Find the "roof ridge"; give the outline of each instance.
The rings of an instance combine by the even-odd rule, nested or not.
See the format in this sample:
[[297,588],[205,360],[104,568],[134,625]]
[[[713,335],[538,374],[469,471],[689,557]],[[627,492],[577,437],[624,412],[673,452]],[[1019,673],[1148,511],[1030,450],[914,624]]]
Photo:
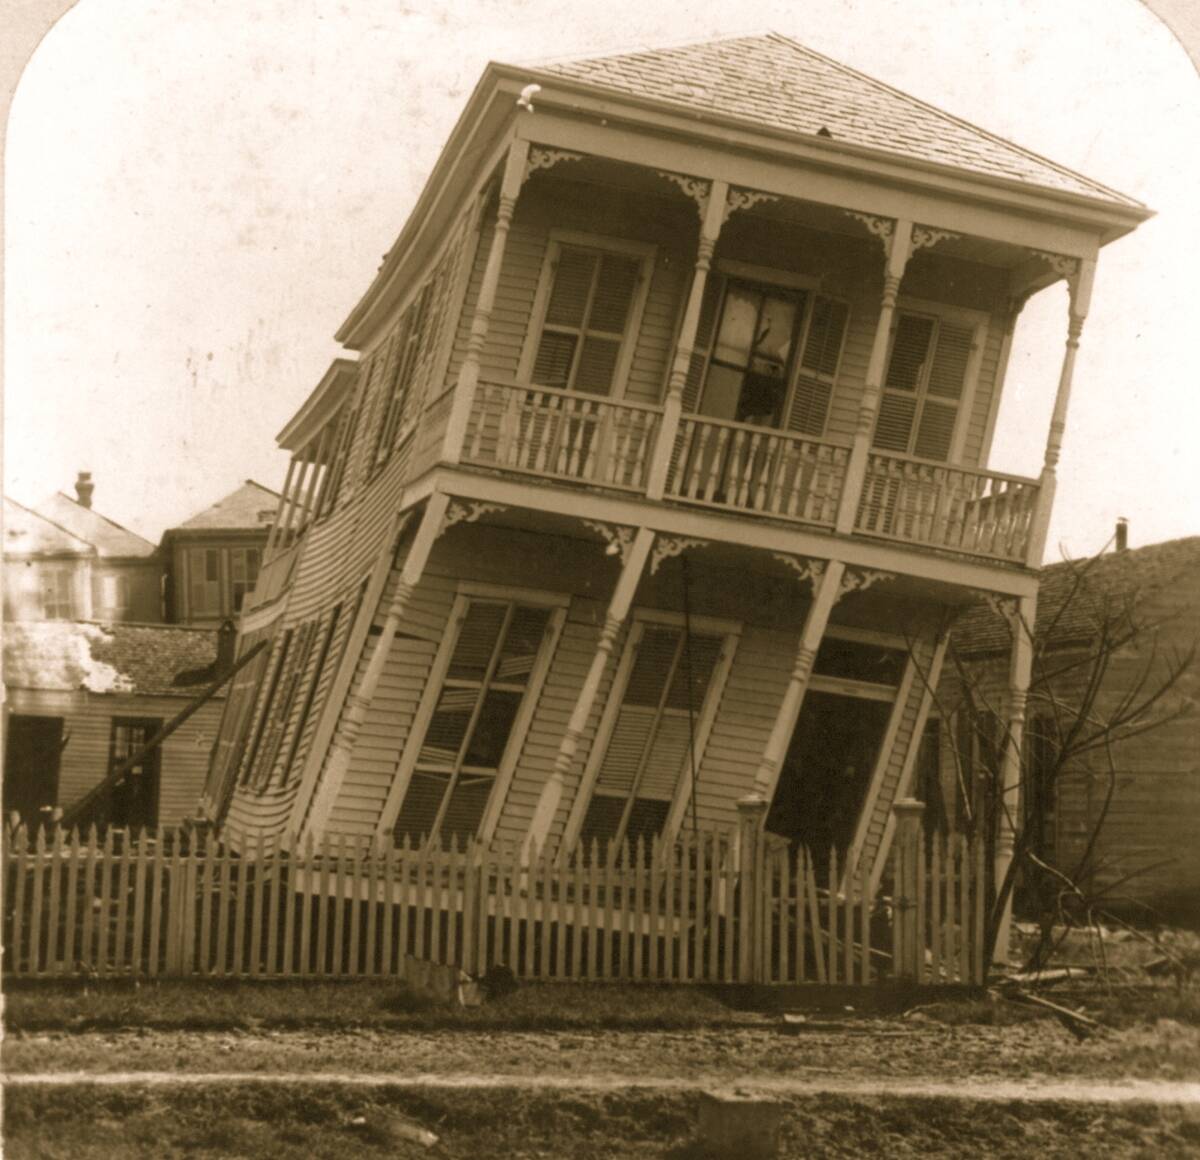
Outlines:
[[753,30],[716,36],[706,35],[681,38],[677,40],[652,44],[630,42],[624,47],[613,47],[584,54],[558,54],[513,62],[513,66],[540,69],[557,64],[585,62],[643,52],[658,52],[706,44],[715,44],[738,40],[776,35],[771,29],[756,26]]
[[56,494],[74,504],[78,507],[115,528],[144,542],[153,550],[157,546],[141,534],[120,524],[112,518],[93,508],[82,504],[76,499],[59,489]]
[[1045,165],[1065,176],[1080,180],[1121,201],[1145,208],[1145,204],[1089,176],[1053,160],[999,134],[917,97],[912,94],[809,47],[790,36],[772,30],[766,33],[767,37],[785,44],[799,53],[817,58],[841,71],[901,98],[973,132],[978,133],[1033,160]]
[[13,504],[27,513],[50,525],[71,539],[79,542],[98,554],[98,550],[95,545],[32,507],[14,499],[11,495],[4,494],[5,501]]

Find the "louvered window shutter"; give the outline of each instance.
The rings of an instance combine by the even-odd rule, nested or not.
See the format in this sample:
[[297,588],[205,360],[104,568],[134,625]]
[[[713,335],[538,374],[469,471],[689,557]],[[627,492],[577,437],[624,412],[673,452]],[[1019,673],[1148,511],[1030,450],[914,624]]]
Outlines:
[[694,413],[698,405],[713,341],[716,321],[723,294],[725,279],[711,272],[707,279],[701,305],[696,334],[684,389],[682,406],[684,413]]
[[931,459],[946,459],[950,453],[959,407],[964,389],[974,340],[973,329],[943,322],[939,327],[913,452],[918,456]]
[[560,249],[554,268],[553,281],[531,379],[537,385],[607,396],[612,391],[632,304],[640,276],[639,260],[623,255],[565,246]]
[[830,401],[840,361],[849,313],[846,303],[819,295],[814,302],[809,327],[801,357],[795,391],[786,424],[790,430],[814,436],[823,436],[826,426]]

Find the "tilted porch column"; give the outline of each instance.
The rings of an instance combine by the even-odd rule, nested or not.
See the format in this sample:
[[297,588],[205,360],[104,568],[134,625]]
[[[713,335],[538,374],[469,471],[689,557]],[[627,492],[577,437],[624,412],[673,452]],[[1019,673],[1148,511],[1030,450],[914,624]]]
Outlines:
[[668,383],[660,431],[647,484],[647,498],[662,499],[682,413],[683,396],[691,363],[702,303],[716,243],[728,212],[728,184],[715,179],[710,186],[707,202],[704,206],[692,283],[678,335],[676,348]]
[[539,847],[545,843],[563,796],[566,779],[572,769],[579,744],[595,704],[604,673],[615,647],[618,634],[627,617],[654,540],[654,533],[648,528],[639,528],[632,541],[614,590],[596,648],[556,755],[554,770],[541,793],[527,833],[526,850],[536,843]]
[[864,484],[870,449],[879,407],[891,332],[900,284],[912,250],[912,222],[898,219],[893,223],[890,236],[885,235],[886,261],[880,311],[872,342],[851,454],[849,459],[835,528],[838,534],[848,535],[852,533]]
[[820,564],[810,564],[808,574],[812,578],[814,593],[802,630],[790,678],[756,774],[755,792],[770,802],[773,798],[783,762],[798,720],[811,671],[834,605],[841,594],[845,565],[838,561],[830,561],[819,571]]
[[1037,504],[1029,539],[1029,554],[1026,561],[1030,567],[1040,567],[1044,554],[1056,488],[1056,468],[1060,457],[1078,347],[1090,304],[1095,268],[1095,260],[1078,260],[1073,273],[1068,276],[1069,304],[1068,331],[1057,391],[1048,434]]
[[459,462],[479,378],[481,359],[489,330],[508,236],[520,189],[526,175],[530,143],[522,138],[512,142],[507,155],[500,187],[496,222],[463,360],[458,373],[441,457],[448,463]]
[[[1013,632],[1004,748],[1001,760],[1001,779],[994,861],[994,881],[998,890],[1012,863],[1022,801],[1023,738],[1033,658],[1033,633],[1036,614],[1036,595],[1017,600],[1007,616]],[[1012,915],[1012,895],[1010,891],[1001,916],[992,953],[993,963],[1006,966]]]
[[392,644],[416,587],[424,571],[434,544],[442,529],[449,503],[448,495],[435,491],[430,497],[402,567],[381,633],[376,637],[374,651],[357,687],[352,687],[345,700],[330,746],[317,798],[310,813],[309,827],[319,832],[338,792],[388,658]]

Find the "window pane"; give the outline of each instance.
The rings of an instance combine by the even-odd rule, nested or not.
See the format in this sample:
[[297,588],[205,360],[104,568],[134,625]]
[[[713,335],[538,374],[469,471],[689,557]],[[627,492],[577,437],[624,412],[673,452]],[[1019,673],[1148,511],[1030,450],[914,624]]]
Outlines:
[[639,264],[636,259],[606,253],[601,260],[600,274],[587,324],[589,330],[598,330],[613,333],[623,333],[631,303],[637,283]]
[[835,637],[825,637],[818,651],[813,670],[817,674],[893,686],[899,684],[905,666],[906,658],[903,650]]
[[205,579],[210,582],[216,582],[219,578],[219,559],[217,550],[211,549],[205,551]]
[[578,327],[582,325],[597,256],[591,252],[564,247],[560,252],[554,282],[546,315],[546,324]]
[[507,605],[476,602],[472,602],[467,609],[455,647],[448,673],[449,679],[483,681],[507,613]]
[[401,806],[393,832],[395,840],[399,843],[406,835],[413,842],[417,842],[431,833],[449,781],[449,777],[417,771],[413,775]]
[[749,360],[749,355],[755,336],[754,332],[761,296],[737,286],[730,286],[726,295],[720,327],[713,352],[713,358],[745,367]]
[[443,690],[437,707],[431,719],[420,753],[420,762],[424,764],[452,766],[456,760],[479,694],[476,688],[448,688]]
[[657,706],[670,672],[682,633],[679,629],[665,627],[647,626],[642,636],[623,699],[623,703],[632,705]]
[[764,301],[754,348],[756,369],[760,373],[769,373],[783,377],[790,356],[796,313],[796,302],[792,299],[769,296]]
[[[702,707],[710,679],[721,650],[722,638],[711,636],[699,636],[692,634],[690,644],[685,641],[665,704],[669,708],[687,710],[690,706],[697,714]],[[689,668],[690,672],[690,699],[689,694]]]
[[532,380],[535,384],[555,388],[565,388],[568,384],[571,367],[578,338],[576,335],[545,331],[542,336],[532,374]]
[[932,337],[934,324],[932,319],[912,315],[902,314],[897,322],[892,352],[885,383],[892,389],[913,391],[917,389]]
[[907,452],[917,401],[915,397],[885,393],[881,401],[873,443],[876,448],[901,452]]
[[260,564],[260,552],[258,548],[247,549],[246,555],[247,565],[247,578],[249,583],[252,584],[256,581]]
[[486,695],[472,736],[463,760],[466,766],[494,769],[498,767],[510,734],[513,722],[522,699],[522,693],[492,689]]
[[449,844],[447,840],[452,836],[464,840],[473,838],[477,831],[490,796],[495,779],[491,776],[462,775],[451,792],[439,830],[439,835],[445,845]]
[[532,670],[549,617],[549,610],[544,608],[518,607],[514,610],[494,678],[498,682],[510,684],[525,684]]

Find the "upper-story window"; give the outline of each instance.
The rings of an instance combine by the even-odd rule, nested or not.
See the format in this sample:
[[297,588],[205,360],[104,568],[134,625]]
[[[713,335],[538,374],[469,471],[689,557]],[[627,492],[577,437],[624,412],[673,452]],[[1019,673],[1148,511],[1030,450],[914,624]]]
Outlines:
[[188,593],[189,615],[193,617],[207,615],[218,616],[222,613],[221,598],[221,551],[217,548],[194,548],[188,550]]
[[580,235],[552,237],[534,311],[535,325],[523,361],[523,376],[537,385],[598,395],[619,395],[623,388],[649,281],[647,268],[654,248],[642,244],[593,239],[590,243]]
[[75,615],[74,586],[74,573],[72,569],[60,567],[42,568],[40,577],[41,593],[41,612],[44,619],[72,619]]
[[111,614],[122,614],[128,611],[130,604],[130,594],[129,577],[119,574],[106,574],[101,577],[101,594],[103,612]]
[[746,275],[727,276],[715,272],[709,279],[701,309],[694,354],[684,398],[685,408],[711,417],[820,436],[824,432],[849,316],[848,306],[840,300],[816,293],[806,279],[783,276],[779,283]]
[[932,460],[953,460],[957,458],[956,437],[961,437],[960,416],[971,393],[975,372],[976,325],[971,319],[953,315],[901,310],[896,317],[873,443],[878,450],[898,452]]
[[195,547],[187,550],[187,615],[188,619],[228,616],[239,612],[248,593],[254,588],[261,562],[261,550],[257,547],[228,548],[216,547]]
[[230,550],[231,600],[233,611],[240,611],[246,596],[253,589],[259,571],[260,561],[260,550],[255,548],[235,548]]

